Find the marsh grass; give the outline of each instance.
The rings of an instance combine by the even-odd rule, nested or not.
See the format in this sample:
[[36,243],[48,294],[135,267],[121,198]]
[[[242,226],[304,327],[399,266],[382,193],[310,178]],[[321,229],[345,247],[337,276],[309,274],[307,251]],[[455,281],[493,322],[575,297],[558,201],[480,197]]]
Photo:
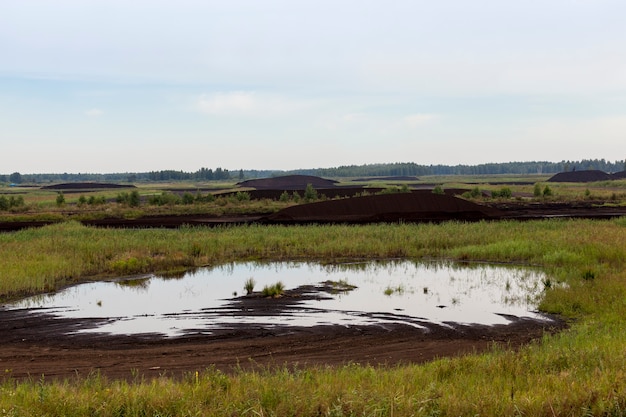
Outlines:
[[244,290],[245,290],[247,295],[249,295],[253,293],[256,282],[252,277],[251,277],[247,279],[244,284]]
[[273,298],[280,297],[284,292],[285,288],[284,284],[280,281],[276,283],[271,285],[267,285],[263,287],[262,294],[265,297],[269,297]]
[[183,378],[165,376],[151,380],[110,381],[100,375],[57,382],[43,380],[17,381],[10,378],[10,370],[4,370],[6,378],[0,386],[0,410],[3,415],[216,415],[331,415],[429,416],[436,415],[623,415],[626,411],[626,325],[626,218],[610,220],[558,220],[461,223],[451,222],[435,225],[303,226],[249,226],[168,230],[125,230],[88,228],[72,222],[0,235],[0,292],[5,299],[28,293],[38,293],[94,277],[149,272],[248,260],[332,260],[389,258],[432,259],[510,263],[541,266],[548,274],[552,285],[546,286],[540,309],[573,319],[570,329],[515,350],[496,344],[490,352],[437,360],[426,364],[376,368],[357,364],[334,368],[316,367],[245,371],[235,369],[227,374],[209,368]]

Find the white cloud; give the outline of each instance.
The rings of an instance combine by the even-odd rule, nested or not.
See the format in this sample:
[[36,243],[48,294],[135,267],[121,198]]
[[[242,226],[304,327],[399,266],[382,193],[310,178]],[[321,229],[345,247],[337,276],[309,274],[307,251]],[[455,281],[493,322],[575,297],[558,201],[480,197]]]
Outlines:
[[221,92],[210,94],[204,94],[196,99],[196,109],[202,113],[213,116],[244,117],[255,118],[282,117],[296,113],[306,109],[310,109],[316,105],[315,101],[303,99],[294,99],[279,95],[244,91],[234,91],[230,92]]
[[417,113],[419,114],[414,114],[408,115],[403,118],[404,122],[410,127],[416,127],[427,123],[435,120],[439,118],[439,116],[435,114],[421,113]]
[[103,115],[105,113],[100,109],[96,108],[92,108],[90,109],[85,111],[84,114],[89,117],[99,117]]
[[248,92],[231,92],[223,93],[222,92],[209,95],[203,95],[198,99],[197,104],[198,109],[203,113],[214,115],[232,115],[250,113],[258,106],[258,100],[255,98],[254,93]]

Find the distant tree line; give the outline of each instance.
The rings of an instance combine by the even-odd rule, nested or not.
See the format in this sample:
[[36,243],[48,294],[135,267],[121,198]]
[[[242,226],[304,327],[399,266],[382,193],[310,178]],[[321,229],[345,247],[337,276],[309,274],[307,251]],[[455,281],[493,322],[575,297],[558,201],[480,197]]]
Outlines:
[[340,166],[335,168],[302,169],[290,171],[270,170],[241,170],[233,176],[229,170],[220,168],[213,169],[201,168],[194,172],[168,170],[133,173],[91,174],[87,173],[69,174],[22,174],[15,172],[9,175],[0,175],[0,183],[47,183],[70,182],[146,182],[169,181],[213,181],[250,178],[262,178],[293,174],[335,178],[346,177],[381,177],[404,176],[447,175],[541,174],[555,174],[561,172],[589,170],[597,170],[612,173],[626,170],[626,160],[610,162],[604,159],[587,159],[589,160],[552,162],[542,161],[495,163],[472,165],[421,165],[414,163],[395,163]]
[[73,174],[69,173],[55,174],[22,174],[15,172],[9,175],[0,175],[0,182],[20,184],[23,183],[47,183],[70,182],[112,182],[116,183],[123,182],[146,182],[169,181],[200,181],[227,180],[231,179],[231,173],[226,169],[218,168],[214,170],[209,168],[201,168],[194,172],[188,172],[172,170],[153,171],[140,173],[118,173],[104,174],[82,173]]
[[145,174],[137,174],[137,180],[160,181],[173,181],[196,180],[212,181],[213,180],[226,180],[231,179],[230,171],[218,167],[215,171],[205,168],[201,168],[197,171],[193,172],[176,171],[172,170],[154,171],[147,173],[147,178]]
[[310,170],[302,170],[294,171],[293,173],[305,175],[313,175],[323,177],[377,177],[400,176],[412,176],[429,175],[430,172],[428,166],[419,165],[412,163],[390,163],[388,164],[373,164],[357,166],[356,165],[346,166],[342,166],[335,168],[329,168]]
[[289,171],[290,174],[313,175],[324,177],[354,177],[377,176],[413,176],[436,175],[484,175],[507,174],[555,174],[561,172],[580,170],[599,170],[610,173],[626,170],[626,160],[611,162],[604,159],[553,162],[541,161],[521,162],[493,163],[474,165],[420,165],[413,163],[402,163],[342,166],[335,168],[331,168]]

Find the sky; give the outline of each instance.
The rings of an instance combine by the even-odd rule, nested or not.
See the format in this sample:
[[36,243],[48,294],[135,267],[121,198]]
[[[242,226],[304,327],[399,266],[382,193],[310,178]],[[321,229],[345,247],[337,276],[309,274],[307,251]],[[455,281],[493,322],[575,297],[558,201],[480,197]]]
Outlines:
[[390,1],[350,0],[0,0],[0,174],[141,172],[173,169],[191,172],[201,168],[285,170],[399,162],[423,164],[471,165],[494,162],[598,159],[619,160],[626,159],[626,3],[622,0],[396,0]]

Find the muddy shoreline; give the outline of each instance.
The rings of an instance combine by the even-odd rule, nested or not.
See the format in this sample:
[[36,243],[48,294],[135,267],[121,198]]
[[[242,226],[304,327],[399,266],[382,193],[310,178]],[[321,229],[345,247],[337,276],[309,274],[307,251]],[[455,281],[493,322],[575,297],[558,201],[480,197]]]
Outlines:
[[[510,324],[489,326],[452,323],[436,324],[423,319],[412,318],[406,324],[384,323],[377,325],[320,325],[308,327],[240,324],[219,328],[188,330],[180,336],[172,337],[152,333],[128,335],[82,332],[87,329],[93,329],[115,318],[81,319],[58,318],[45,309],[4,309],[0,310],[0,369],[5,377],[20,379],[69,379],[88,376],[95,372],[108,378],[131,380],[138,377],[148,378],[166,375],[178,378],[190,373],[212,368],[229,373],[244,369],[265,369],[273,367],[339,366],[353,363],[384,367],[427,362],[436,358],[481,352],[493,348],[494,344],[515,348],[567,327],[566,323],[558,318],[545,316],[545,320],[506,316]],[[270,317],[287,312],[304,300],[328,297],[333,288],[328,284],[324,286],[305,286],[287,291],[278,298],[263,297],[260,293],[232,298],[226,309],[230,315],[260,315]]]
[[149,378],[166,375],[178,378],[192,372],[213,368],[229,373],[242,369],[256,369],[274,367],[338,366],[353,363],[381,366],[422,363],[437,358],[481,352],[490,349],[496,344],[515,348],[567,327],[565,322],[556,318],[549,321],[510,318],[512,323],[505,325],[483,326],[457,325],[450,323],[450,328],[430,323],[424,330],[405,325],[365,326],[332,326],[255,328],[250,326],[229,328],[209,335],[191,332],[181,337],[165,337],[155,334],[125,336],[91,333],[71,333],[82,328],[95,325],[97,320],[58,319],[43,312],[18,311],[3,311],[0,315],[0,332],[3,336],[0,346],[0,369],[5,377],[24,379],[69,379],[88,376],[95,372],[112,379],[132,379],[138,376]]

